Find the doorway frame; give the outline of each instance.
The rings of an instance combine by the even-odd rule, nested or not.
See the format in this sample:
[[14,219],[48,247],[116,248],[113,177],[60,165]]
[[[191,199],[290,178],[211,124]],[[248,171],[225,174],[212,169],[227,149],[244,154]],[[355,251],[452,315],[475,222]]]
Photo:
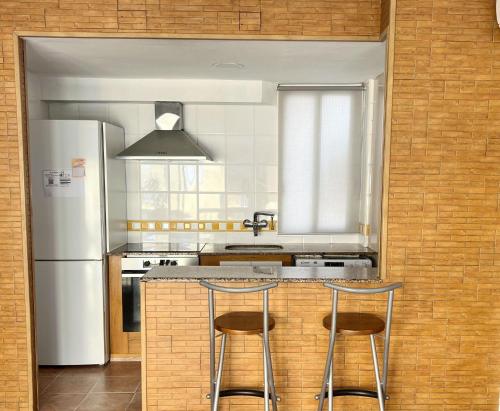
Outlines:
[[380,35],[363,38],[352,36],[308,36],[213,34],[138,33],[77,32],[13,31],[17,127],[21,215],[21,227],[23,254],[23,273],[25,296],[27,350],[28,410],[38,410],[38,365],[36,349],[35,314],[35,302],[31,232],[31,208],[29,190],[30,185],[28,145],[28,115],[25,78],[25,38],[33,37],[114,39],[166,39],[219,40],[265,40],[300,41],[339,41],[378,42],[386,40],[386,77],[383,166],[381,221],[379,239],[379,278],[385,278],[387,271],[387,253],[388,243],[387,239],[388,219],[389,183],[392,107],[396,4],[396,0],[391,0],[389,25]]

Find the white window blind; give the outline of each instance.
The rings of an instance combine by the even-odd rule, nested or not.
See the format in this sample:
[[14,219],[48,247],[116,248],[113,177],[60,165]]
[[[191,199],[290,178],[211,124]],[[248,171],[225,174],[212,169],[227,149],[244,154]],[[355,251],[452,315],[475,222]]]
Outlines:
[[350,233],[358,233],[360,199],[363,119],[363,92],[360,88],[347,90],[288,90],[279,92],[279,145],[280,149],[279,170],[279,230],[281,234]]

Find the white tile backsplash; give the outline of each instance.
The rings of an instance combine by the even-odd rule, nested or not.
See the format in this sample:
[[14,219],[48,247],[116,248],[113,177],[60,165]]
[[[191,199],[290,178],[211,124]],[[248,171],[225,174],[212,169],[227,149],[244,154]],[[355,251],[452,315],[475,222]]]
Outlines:
[[277,107],[274,105],[255,105],[254,108],[254,119],[255,135],[268,135],[277,136],[278,130],[277,126],[278,124],[277,120],[278,116],[277,111]]
[[198,188],[198,180],[197,176],[198,172],[198,168],[196,164],[178,165],[172,164],[174,165],[170,165],[170,191],[189,192],[196,192]]
[[226,190],[228,192],[253,192],[255,184],[254,171],[254,165],[226,165],[226,179],[227,183]]
[[254,140],[253,135],[227,135],[226,140],[226,162],[229,164],[254,164]]
[[197,110],[198,106],[194,104],[187,104],[183,106],[184,120],[184,130],[196,137],[198,133]]
[[262,164],[274,165],[278,165],[278,138],[274,135],[255,135],[254,140],[255,164],[259,165]]
[[[127,199],[128,219],[134,220],[236,220],[251,219],[255,210],[278,211],[278,166],[277,108],[271,105],[184,104],[184,127],[214,158],[215,162],[183,163],[140,161],[126,161],[128,195]],[[49,119],[92,119],[111,122],[124,128],[126,145],[136,142],[155,127],[154,103],[68,103],[52,102],[48,104]],[[252,232],[214,232],[198,231],[198,226],[190,225],[192,232],[154,232],[130,231],[129,242],[195,242],[238,243],[269,242],[354,242],[360,239],[355,234],[349,237],[327,236],[279,236],[275,233],[266,232],[254,239]],[[208,222],[206,229],[210,229]]]
[[154,104],[148,103],[138,104],[138,134],[144,135],[155,129],[155,111]]
[[141,220],[141,199],[140,192],[136,192],[128,191],[127,194],[127,216],[129,220]]
[[170,219],[175,220],[198,220],[198,195],[189,193],[170,193]]
[[225,105],[197,105],[197,132],[201,134],[224,134],[225,130]]
[[258,165],[255,169],[256,173],[255,176],[256,192],[278,192],[278,167],[273,165],[270,166],[266,165]]
[[225,194],[219,193],[215,194],[211,194],[199,193],[199,220],[225,220],[226,218],[225,198]]
[[211,165],[205,164],[203,165],[199,165],[199,192],[221,192],[225,191],[225,165]]
[[168,192],[141,192],[141,219],[146,220],[169,220],[169,197]]
[[223,134],[206,134],[198,133],[196,136],[197,140],[201,147],[205,149],[212,158],[214,162],[219,163],[224,163],[226,159],[226,136]]
[[126,161],[126,180],[127,188],[128,192],[136,192],[140,191],[140,185],[141,181],[140,172],[140,161]]
[[169,168],[168,163],[164,162],[152,163],[141,162],[140,167],[140,189],[142,192],[149,191],[162,191],[167,192],[169,189],[169,179],[168,175]]
[[229,105],[224,107],[225,115],[225,134],[228,135],[234,134],[241,135],[254,135],[254,107],[251,105]]

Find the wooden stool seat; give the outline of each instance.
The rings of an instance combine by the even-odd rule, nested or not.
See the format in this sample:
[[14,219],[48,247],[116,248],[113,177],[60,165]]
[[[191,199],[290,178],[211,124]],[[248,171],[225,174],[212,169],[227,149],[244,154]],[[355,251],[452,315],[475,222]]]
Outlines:
[[[349,335],[364,335],[377,334],[381,332],[385,329],[385,321],[373,314],[352,312],[348,312],[346,313],[338,313],[337,316],[336,332],[340,334]],[[332,313],[323,318],[323,326],[329,330],[331,330]]]
[[[224,314],[215,319],[215,329],[225,334],[251,335],[262,334],[264,329],[263,316],[263,312],[248,312],[237,311]],[[272,330],[275,326],[275,321],[269,314],[269,330]]]

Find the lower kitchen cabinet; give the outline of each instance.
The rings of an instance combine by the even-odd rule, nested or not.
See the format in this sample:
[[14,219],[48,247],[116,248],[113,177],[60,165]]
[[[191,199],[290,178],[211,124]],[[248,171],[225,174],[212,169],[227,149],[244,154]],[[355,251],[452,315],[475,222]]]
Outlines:
[[123,332],[122,292],[121,255],[111,255],[108,259],[109,287],[109,302],[110,324],[110,349],[111,359],[139,359],[141,355],[141,332]]
[[227,262],[239,262],[240,264],[246,262],[253,263],[262,261],[263,262],[281,262],[283,266],[289,266],[293,265],[293,256],[289,254],[213,254],[209,255],[200,255],[200,265],[205,266],[216,266],[223,265]]

